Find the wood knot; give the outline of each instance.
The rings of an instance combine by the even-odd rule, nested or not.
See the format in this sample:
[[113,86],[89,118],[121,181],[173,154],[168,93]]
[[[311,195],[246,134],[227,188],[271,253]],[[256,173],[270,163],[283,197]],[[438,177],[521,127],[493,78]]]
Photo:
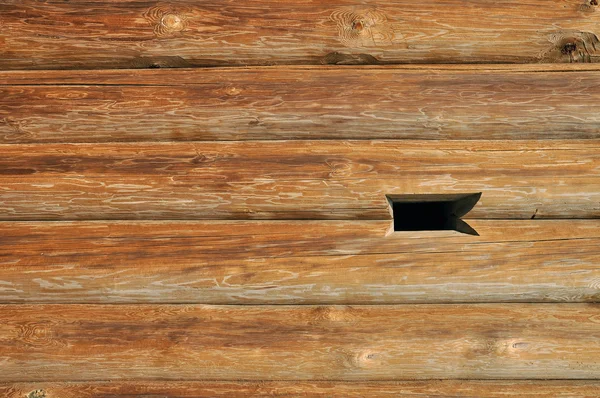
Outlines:
[[331,13],[330,18],[336,25],[338,33],[338,38],[341,43],[348,47],[375,47],[396,45],[400,43],[404,43],[404,38],[400,30],[400,24],[388,21],[386,14],[375,8],[353,7],[339,8]]
[[574,54],[577,49],[577,44],[572,42],[568,42],[562,46],[561,51],[562,54]]
[[225,93],[229,96],[235,96],[239,95],[242,91],[242,89],[232,86],[230,86],[226,88]]
[[230,84],[226,84],[216,89],[215,92],[218,96],[221,99],[226,100],[230,97],[235,97],[241,95],[244,90],[244,88],[239,86],[235,86]]
[[46,398],[46,394],[44,390],[42,389],[39,389],[32,391],[25,396],[28,398]]
[[338,352],[338,357],[337,362],[345,368],[352,369],[362,369],[372,367],[376,367],[381,365],[382,358],[381,354],[368,349],[354,352],[352,351],[342,350]]
[[353,172],[352,165],[350,161],[343,159],[327,159],[325,162],[329,169],[327,176],[330,177],[338,177],[351,176]]
[[31,134],[26,131],[26,123],[22,121],[9,118],[0,119],[0,136],[4,141],[19,140],[25,139],[31,135]]
[[511,345],[512,349],[517,350],[527,350],[529,347],[529,343],[523,342],[516,342]]
[[364,25],[362,21],[356,21],[352,23],[352,29],[359,31],[362,31],[364,27]]
[[596,35],[590,32],[570,31],[561,31],[549,35],[548,39],[552,44],[551,48],[541,54],[539,58],[541,62],[592,62],[592,58],[596,56],[598,49],[600,49],[600,41]]
[[346,306],[321,306],[313,309],[310,314],[311,321],[308,323],[315,325],[352,325],[358,322],[358,314],[352,307]]
[[584,3],[580,5],[579,10],[583,12],[590,13],[595,12],[598,5],[598,0],[584,0]]
[[160,24],[166,29],[172,31],[180,31],[184,29],[184,24],[182,18],[175,14],[168,13],[161,18]]
[[158,37],[166,37],[173,36],[182,32],[186,29],[188,20],[187,15],[188,13],[184,10],[175,9],[170,6],[164,5],[159,5],[149,9],[144,15],[144,16],[154,28],[154,34]]
[[254,119],[249,121],[248,124],[250,126],[257,126],[261,124],[261,120],[260,119],[255,117]]
[[19,338],[21,342],[31,347],[36,347],[59,346],[61,343],[54,338],[54,334],[51,329],[47,328],[43,325],[33,324],[35,323],[26,324],[20,325],[19,332]]

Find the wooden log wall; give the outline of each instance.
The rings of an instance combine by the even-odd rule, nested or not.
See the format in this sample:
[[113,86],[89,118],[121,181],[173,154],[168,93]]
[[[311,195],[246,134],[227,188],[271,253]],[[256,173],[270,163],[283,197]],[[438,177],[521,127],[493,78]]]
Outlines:
[[[595,397],[600,395],[600,93],[600,9],[596,0],[443,0],[433,3],[411,0],[176,0],[0,0],[0,396],[9,398],[376,397]],[[481,192],[481,199],[465,219],[480,235],[467,235],[452,231],[396,231],[387,195],[451,195]]]

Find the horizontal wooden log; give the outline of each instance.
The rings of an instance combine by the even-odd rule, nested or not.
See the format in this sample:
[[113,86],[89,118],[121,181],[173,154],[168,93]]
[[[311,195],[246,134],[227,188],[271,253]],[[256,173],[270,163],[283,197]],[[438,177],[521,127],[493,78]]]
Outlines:
[[434,63],[463,63],[598,62],[600,10],[593,0],[546,1],[542,0],[492,2],[481,0],[442,0],[434,3],[411,0],[382,0],[373,4],[358,0],[301,1],[251,0],[246,1],[222,0],[207,2],[184,0],[158,2],[142,0],[80,1],[63,1],[7,0],[0,5],[0,20],[3,28],[0,37],[0,69],[43,69],[176,67],[230,65]]
[[450,232],[409,232],[388,234],[390,221],[176,222],[62,222],[56,223],[0,222],[0,303],[198,303],[221,304],[362,304],[493,302],[600,302],[600,229],[597,221],[530,221],[468,220],[481,234],[477,237]]
[[532,218],[600,218],[600,154],[598,141],[298,141],[113,144],[0,145],[0,220],[158,219],[390,219],[391,215],[386,195],[483,193],[481,200],[469,214],[469,218],[527,219]]
[[369,382],[239,382],[188,382],[184,381],[136,382],[38,383],[22,383],[0,384],[0,394],[6,398],[139,398],[159,397],[163,398],[262,397],[316,397],[339,398],[389,397],[412,398],[421,396],[442,398],[446,397],[501,398],[513,397],[548,398],[564,397],[575,398],[596,398],[600,385],[599,381],[571,381],[567,380],[555,381],[479,381],[467,380],[455,381],[445,380],[441,381]]
[[168,85],[186,85],[202,83],[202,79],[198,79],[198,74],[202,74],[203,79],[207,79],[211,73],[231,73],[232,77],[249,72],[281,71],[285,72],[302,71],[306,73],[317,71],[378,72],[388,71],[409,72],[436,72],[441,73],[476,72],[480,74],[509,73],[518,74],[522,73],[569,72],[579,72],[600,71],[600,63],[585,63],[553,64],[545,63],[543,64],[414,64],[349,66],[342,68],[338,66],[324,65],[251,66],[243,67],[191,68],[156,69],[125,69],[75,70],[0,70],[0,85],[80,85],[84,86],[97,85],[112,86],[116,85],[153,86],[165,86],[165,80],[167,76],[173,76],[172,81],[167,81]]
[[334,307],[290,306],[50,305],[0,305],[0,356],[2,363],[1,382],[35,381],[153,380],[363,380],[459,379],[596,379],[600,378],[600,306],[588,304],[503,304],[499,305],[427,305]]
[[0,72],[0,143],[176,141],[214,140],[318,139],[600,139],[600,120],[593,104],[600,103],[600,69],[587,67],[559,69],[542,66],[537,70],[520,66],[504,67],[479,66],[468,68],[421,68],[407,67],[356,69],[336,68],[276,68],[140,71],[81,72],[59,71],[38,73]]

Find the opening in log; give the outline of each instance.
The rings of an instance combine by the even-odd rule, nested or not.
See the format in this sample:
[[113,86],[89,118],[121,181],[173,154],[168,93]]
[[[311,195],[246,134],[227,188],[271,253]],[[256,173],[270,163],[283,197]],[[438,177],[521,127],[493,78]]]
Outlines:
[[392,209],[394,221],[394,231],[420,231],[443,230],[452,230],[471,235],[479,235],[474,229],[460,218],[465,215],[474,207],[481,197],[481,193],[475,193],[471,194],[465,194],[443,195],[438,194],[424,195],[386,195]]

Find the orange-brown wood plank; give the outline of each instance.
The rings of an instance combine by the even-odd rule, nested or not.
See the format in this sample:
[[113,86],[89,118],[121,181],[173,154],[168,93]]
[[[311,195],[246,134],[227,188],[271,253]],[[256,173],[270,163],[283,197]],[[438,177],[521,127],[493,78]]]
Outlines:
[[55,383],[50,382],[0,384],[0,394],[6,398],[139,398],[158,397],[162,398],[263,397],[296,397],[359,398],[370,397],[374,398],[391,397],[409,398],[420,397],[453,398],[460,397],[471,398],[505,398],[509,397],[548,398],[564,397],[573,398],[597,398],[600,385],[599,381],[546,381],[521,381],[517,380],[505,381],[489,381],[463,380],[457,381],[444,380],[438,381],[368,382],[246,382],[242,381],[228,382],[192,382],[188,381],[134,382],[123,381],[119,382]]
[[56,305],[0,305],[0,356],[2,363],[1,382],[28,381],[168,380],[357,380],[462,379],[600,379],[600,304],[501,304],[497,305],[425,305],[334,307],[294,306]]
[[0,3],[0,69],[117,68],[293,64],[359,64],[404,63],[594,62],[598,61],[600,12],[595,0],[530,1],[508,0],[502,2],[449,0],[426,2],[414,0],[381,0],[376,3],[353,0],[308,1],[300,0],[224,0],[199,2],[192,0],[162,1],[121,0],[101,1],[62,1],[8,0]]
[[0,220],[144,219],[391,219],[386,194],[446,194],[483,192],[481,200],[469,214],[470,218],[528,219],[534,216],[538,218],[600,218],[600,150],[598,141],[363,141],[273,141],[249,142],[59,144],[0,145]]
[[600,138],[600,119],[594,104],[600,103],[600,69],[587,67],[558,69],[542,66],[537,70],[517,65],[512,67],[475,66],[468,68],[434,68],[394,67],[361,69],[349,68],[273,68],[188,70],[67,72],[0,72],[0,143],[232,140],[297,139],[399,139],[565,139]]
[[570,220],[468,220],[481,236],[471,236],[448,231],[388,233],[389,221],[362,221],[128,222],[0,222],[0,303],[185,303],[240,304],[356,304],[494,302],[583,302],[600,301],[600,230],[598,221]]

